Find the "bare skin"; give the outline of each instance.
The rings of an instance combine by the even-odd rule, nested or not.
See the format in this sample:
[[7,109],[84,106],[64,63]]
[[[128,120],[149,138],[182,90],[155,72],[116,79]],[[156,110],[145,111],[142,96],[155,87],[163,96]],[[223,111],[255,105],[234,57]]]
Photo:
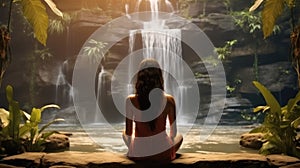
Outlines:
[[[183,139],[182,135],[178,134],[177,135],[176,114],[176,107],[174,99],[171,95],[163,94],[167,101],[164,109],[160,115],[155,119],[155,129],[153,130],[150,129],[148,122],[133,121],[135,117],[133,110],[132,105],[137,109],[139,109],[139,105],[138,100],[136,95],[131,95],[127,97],[126,104],[126,127],[123,133],[123,138],[126,145],[127,145],[129,149],[134,137],[147,137],[157,135],[161,133],[165,134],[166,130],[167,118],[169,122],[170,128],[169,136],[166,133],[167,139],[170,139],[171,148],[158,154],[152,156],[146,157],[142,157],[139,159],[155,159],[168,158],[172,161],[175,157],[176,150],[178,150],[182,143]],[[133,129],[133,122],[135,122],[136,127]],[[171,154],[172,156],[166,156]]]

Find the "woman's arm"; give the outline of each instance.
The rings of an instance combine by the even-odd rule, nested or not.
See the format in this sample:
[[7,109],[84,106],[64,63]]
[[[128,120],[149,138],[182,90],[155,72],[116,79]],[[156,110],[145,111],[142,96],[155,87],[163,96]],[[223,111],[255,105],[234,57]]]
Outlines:
[[131,115],[133,115],[130,106],[131,108],[132,104],[130,97],[129,96],[126,100],[126,123],[125,121],[126,126],[125,131],[126,135],[132,136],[130,135],[132,135],[133,119],[132,121],[133,116]]
[[169,98],[168,96],[168,100],[167,103],[169,107],[168,117],[170,126],[170,136],[172,140],[174,139],[177,133],[176,117],[176,107],[174,98],[171,95]]

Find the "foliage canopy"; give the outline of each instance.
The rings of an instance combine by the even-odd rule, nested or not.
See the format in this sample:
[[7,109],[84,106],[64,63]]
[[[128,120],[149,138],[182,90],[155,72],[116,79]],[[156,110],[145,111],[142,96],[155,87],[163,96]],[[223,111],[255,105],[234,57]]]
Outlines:
[[287,6],[290,8],[296,7],[295,6],[295,0],[256,0],[252,7],[248,10],[251,11],[253,11],[263,4],[262,15],[262,23],[264,38],[266,38],[272,34],[274,27],[279,16],[281,16],[284,10],[285,6]]
[[46,11],[46,6],[42,3],[45,2],[55,14],[61,17],[64,15],[62,13],[55,5],[52,0],[16,0],[15,3],[20,3],[22,7],[23,14],[27,21],[29,22],[33,29],[35,38],[42,44],[45,46],[46,45],[47,37],[47,33],[49,25],[49,20],[48,15]]

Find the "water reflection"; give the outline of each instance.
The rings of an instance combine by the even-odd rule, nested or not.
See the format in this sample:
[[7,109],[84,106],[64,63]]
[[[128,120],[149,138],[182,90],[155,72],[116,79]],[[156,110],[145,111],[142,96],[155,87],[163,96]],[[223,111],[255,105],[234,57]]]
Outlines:
[[[233,153],[257,153],[257,151],[239,146],[240,135],[244,133],[250,131],[252,126],[218,126],[214,131],[212,135],[204,142],[200,142],[199,133],[201,125],[196,124],[189,131],[184,138],[183,143],[178,153],[216,153],[220,154]],[[124,128],[124,124],[117,124],[113,126],[113,129],[118,129],[115,131],[111,131],[112,127],[105,125],[91,125],[88,127],[85,126],[86,131],[92,132],[90,138],[83,128],[79,126],[56,125],[51,127],[51,129],[55,129],[64,132],[72,133],[73,134],[70,138],[70,150],[75,151],[84,151],[89,152],[104,151],[108,151],[122,153],[127,153],[127,147],[123,142],[121,134]],[[179,125],[179,131],[183,131],[191,126]],[[101,144],[94,143],[96,142],[101,142]]]

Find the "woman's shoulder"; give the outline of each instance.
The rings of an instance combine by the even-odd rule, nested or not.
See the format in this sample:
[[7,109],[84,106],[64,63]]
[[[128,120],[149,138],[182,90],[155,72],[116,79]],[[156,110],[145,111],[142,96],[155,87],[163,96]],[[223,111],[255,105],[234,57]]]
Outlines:
[[137,98],[136,94],[131,94],[127,96],[126,101],[130,101],[129,100],[131,101],[135,101]]
[[168,102],[175,105],[175,101],[173,96],[169,94],[165,93],[165,97],[167,98],[167,102]]

